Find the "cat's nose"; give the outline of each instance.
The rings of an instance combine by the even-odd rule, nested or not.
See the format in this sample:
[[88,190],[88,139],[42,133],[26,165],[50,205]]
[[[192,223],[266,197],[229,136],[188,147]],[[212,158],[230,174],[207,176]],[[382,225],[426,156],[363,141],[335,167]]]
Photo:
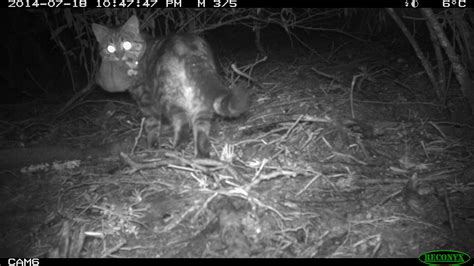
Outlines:
[[115,52],[116,59],[117,57],[119,60],[123,60],[123,57],[125,57],[125,54],[121,51],[119,50]]

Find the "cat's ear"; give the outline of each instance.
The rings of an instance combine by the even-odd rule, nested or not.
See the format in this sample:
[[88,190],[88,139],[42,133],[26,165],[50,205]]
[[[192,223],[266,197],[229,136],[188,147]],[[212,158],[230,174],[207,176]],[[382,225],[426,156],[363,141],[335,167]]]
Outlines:
[[122,27],[122,30],[137,35],[139,34],[139,22],[138,18],[134,15],[132,15]]
[[95,23],[92,24],[92,29],[95,36],[98,41],[98,42],[102,42],[107,35],[109,35],[110,31],[109,28],[106,27]]

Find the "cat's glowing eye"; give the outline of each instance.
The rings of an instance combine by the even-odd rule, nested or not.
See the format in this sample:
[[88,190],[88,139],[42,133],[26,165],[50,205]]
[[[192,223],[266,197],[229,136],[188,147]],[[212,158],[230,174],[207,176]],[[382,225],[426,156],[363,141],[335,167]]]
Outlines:
[[132,48],[132,44],[130,42],[126,41],[122,43],[122,45],[123,49],[128,50]]
[[109,53],[113,53],[117,50],[116,49],[114,45],[108,45],[107,48],[106,48]]

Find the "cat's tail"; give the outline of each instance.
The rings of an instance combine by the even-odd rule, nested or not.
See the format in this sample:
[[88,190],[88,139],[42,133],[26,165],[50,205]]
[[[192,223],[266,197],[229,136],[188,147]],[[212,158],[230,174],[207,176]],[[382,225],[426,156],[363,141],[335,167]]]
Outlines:
[[248,110],[249,104],[249,94],[247,89],[237,85],[226,93],[218,97],[214,100],[213,107],[216,113],[222,116],[229,117],[236,117]]

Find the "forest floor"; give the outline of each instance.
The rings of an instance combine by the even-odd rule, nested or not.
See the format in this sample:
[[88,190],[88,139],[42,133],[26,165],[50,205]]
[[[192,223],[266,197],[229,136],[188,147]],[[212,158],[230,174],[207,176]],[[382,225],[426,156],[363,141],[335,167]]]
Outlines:
[[[162,136],[162,149],[153,151],[145,149],[141,138],[141,114],[128,95],[112,95],[93,92],[58,117],[59,105],[46,105],[38,101],[21,105],[1,106],[18,117],[9,120],[9,126],[2,132],[0,166],[0,257],[357,257],[418,257],[421,253],[436,249],[454,249],[474,255],[474,129],[463,122],[462,104],[451,109],[458,119],[450,120],[444,107],[435,102],[424,72],[414,61],[400,56],[374,55],[373,51],[381,47],[358,47],[354,45],[335,53],[290,56],[270,52],[268,60],[255,66],[250,74],[259,82],[249,87],[252,95],[250,110],[240,117],[232,120],[216,117],[212,133],[212,160],[193,159],[192,142],[183,153],[170,149],[171,132],[167,129]],[[246,56],[235,63],[247,72],[244,65],[251,65],[257,59]]]

